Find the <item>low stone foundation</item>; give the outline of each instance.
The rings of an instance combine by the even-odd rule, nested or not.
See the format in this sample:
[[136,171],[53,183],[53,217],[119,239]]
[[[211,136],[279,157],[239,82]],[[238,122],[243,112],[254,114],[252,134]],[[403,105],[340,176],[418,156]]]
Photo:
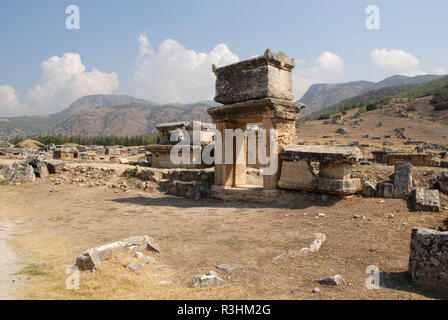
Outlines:
[[430,154],[418,153],[387,153],[387,165],[395,165],[401,162],[406,162],[411,164],[414,166],[436,166],[436,167],[440,166],[440,160],[435,158]]
[[448,294],[448,232],[442,232],[434,230],[421,228],[414,228],[412,231],[410,249],[409,268],[408,270],[412,278],[412,282],[418,286],[429,289]]
[[238,188],[234,187],[218,186],[214,185],[212,188],[212,197],[217,199],[229,201],[257,202],[275,202],[279,194],[279,189],[266,190],[262,188]]
[[145,181],[155,182],[158,186],[160,191],[173,195],[185,197],[191,199],[209,198],[211,195],[211,189],[214,182],[214,168],[202,169],[169,169],[147,168],[136,167],[136,168],[127,170],[121,175],[123,176],[136,178]]

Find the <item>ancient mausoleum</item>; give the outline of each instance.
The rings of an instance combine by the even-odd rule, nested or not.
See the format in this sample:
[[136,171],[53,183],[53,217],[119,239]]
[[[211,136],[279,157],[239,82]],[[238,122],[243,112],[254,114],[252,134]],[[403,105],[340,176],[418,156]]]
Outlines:
[[[159,132],[159,144],[146,146],[146,151],[151,152],[152,162],[152,167],[159,168],[181,168],[196,169],[211,166],[211,164],[204,163],[202,155],[203,148],[207,145],[212,144],[215,133],[215,127],[212,123],[196,122],[197,128],[196,133],[193,132],[195,127],[193,121],[180,121],[182,122],[162,123],[157,125],[156,128]],[[178,149],[179,153],[183,153],[188,155],[188,159],[180,163],[173,163],[172,152],[174,147],[184,144],[186,145]],[[195,137],[199,142],[194,144]],[[198,135],[197,139],[194,134]]]
[[[219,133],[216,138],[221,139],[220,143],[223,151],[215,154],[215,184],[212,190],[212,195],[216,198],[227,200],[255,200],[268,201],[276,199],[278,192],[278,181],[280,176],[281,160],[280,153],[284,147],[293,143],[300,110],[305,107],[302,103],[293,101],[292,80],[291,72],[294,67],[294,59],[290,59],[287,55],[281,52],[271,53],[268,48],[264,55],[219,68],[213,67],[213,71],[217,77],[215,101],[225,105],[207,109]],[[262,123],[262,129],[266,129],[266,156],[272,156],[271,152],[275,152],[278,170],[274,173],[263,175],[263,186],[256,186],[247,185],[247,137],[242,142],[234,141],[226,136],[226,129],[247,131],[247,125],[253,123]],[[232,152],[234,161],[226,162],[226,152]],[[270,145],[274,141],[276,146],[275,151]],[[276,136],[272,136],[273,132],[271,128],[275,130]]]

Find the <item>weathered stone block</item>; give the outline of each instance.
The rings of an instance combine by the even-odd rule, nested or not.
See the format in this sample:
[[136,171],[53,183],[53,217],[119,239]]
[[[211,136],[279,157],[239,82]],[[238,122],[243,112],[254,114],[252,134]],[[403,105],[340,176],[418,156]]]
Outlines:
[[224,284],[225,282],[216,272],[212,271],[210,271],[210,272],[204,275],[198,275],[194,277],[189,286],[192,287],[203,287],[220,286]]
[[160,252],[160,248],[154,243],[153,239],[146,235],[142,236],[136,236],[129,238],[125,239],[122,241],[118,241],[101,246],[89,249],[79,255],[76,260],[76,266],[82,270],[92,270],[101,268],[101,261],[107,260],[112,254],[123,250],[126,251],[131,251],[137,249],[145,249]]
[[64,162],[61,160],[46,160],[45,163],[47,166],[48,170],[50,174],[54,174],[59,173],[62,169],[64,165]]
[[411,164],[402,162],[395,165],[394,182],[394,198],[401,198],[406,199],[411,191],[413,186],[412,183],[412,179],[413,167]]
[[391,182],[386,181],[382,181],[378,183],[377,190],[377,196],[380,197],[389,198],[393,198],[394,194],[394,184]]
[[408,270],[411,276],[413,283],[421,287],[434,290],[448,294],[448,232],[442,232],[434,230],[421,228],[413,228],[411,236],[410,251],[409,266]]
[[363,195],[367,197],[375,197],[377,193],[377,182],[372,180],[368,180],[363,182],[362,192],[362,196]]
[[224,104],[231,104],[244,101],[257,99],[272,98],[288,100],[293,100],[292,81],[292,76],[291,71],[294,67],[294,61],[281,52],[271,53],[268,49],[264,55],[219,68],[214,68],[214,72],[217,77],[215,101]]
[[409,209],[412,211],[419,211],[440,212],[440,205],[439,194],[438,190],[431,190],[420,188],[414,188],[410,195],[408,202],[409,204]]
[[445,170],[436,177],[435,182],[436,187],[442,192],[447,195],[448,195],[448,170]]
[[281,158],[287,161],[302,160],[315,161],[335,163],[355,163],[362,158],[362,153],[360,149],[351,147],[334,147],[312,146],[307,146],[291,145],[284,148],[281,154]]

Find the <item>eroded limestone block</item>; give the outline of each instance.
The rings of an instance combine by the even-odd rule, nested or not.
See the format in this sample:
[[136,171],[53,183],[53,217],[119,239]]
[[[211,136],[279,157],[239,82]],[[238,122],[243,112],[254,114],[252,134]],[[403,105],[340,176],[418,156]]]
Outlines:
[[216,272],[212,271],[210,271],[210,272],[204,275],[196,275],[190,283],[190,287],[203,287],[220,286],[224,284],[225,282]]
[[409,209],[412,211],[419,211],[440,212],[440,203],[439,194],[438,190],[434,190],[421,188],[414,188],[410,195],[408,202],[409,204]]
[[377,182],[373,180],[367,180],[363,182],[362,193],[363,196],[370,197],[375,197],[377,193]]
[[448,232],[442,232],[430,229],[418,228],[413,228],[412,230],[410,247],[409,270],[413,283],[422,287],[448,293]]
[[292,76],[291,72],[295,65],[294,61],[281,52],[271,53],[268,49],[264,55],[219,68],[214,68],[213,72],[217,75],[215,101],[225,104],[230,104],[255,99],[272,98],[288,100],[293,100],[292,81]]
[[111,243],[101,246],[89,249],[84,252],[77,257],[76,264],[80,269],[85,270],[92,270],[101,268],[101,261],[107,260],[112,254],[121,251],[127,252],[145,249],[160,252],[160,248],[154,243],[153,239],[146,235],[142,236],[136,236],[119,241]]
[[445,170],[436,177],[436,187],[442,192],[447,195],[448,195],[448,170]]
[[341,284],[346,282],[344,278],[340,275],[336,275],[332,276],[329,276],[321,278],[315,281],[317,282],[324,285],[328,285],[337,286]]
[[323,244],[327,238],[327,237],[325,234],[321,233],[316,233],[315,235],[314,233],[315,239],[311,244],[309,247],[303,248],[302,247],[301,252],[305,253],[309,252],[313,253],[318,252]]
[[352,172],[352,164],[348,163],[344,163],[325,161],[321,161],[320,164],[319,173],[319,177],[323,178],[334,179],[350,179]]
[[324,162],[337,163],[350,163],[354,164],[362,158],[362,153],[360,149],[352,147],[335,147],[313,146],[309,146],[291,145],[284,148],[283,149],[281,156],[282,159],[288,161],[303,160]]
[[45,163],[47,166],[48,170],[50,174],[54,174],[59,173],[62,169],[64,165],[64,162],[61,160],[46,160]]
[[394,197],[399,198],[406,199],[412,190],[412,180],[413,166],[408,163],[402,162],[395,165],[394,182]]
[[394,196],[394,185],[392,182],[386,181],[380,181],[377,186],[377,196],[380,197],[389,198],[393,198]]
[[49,173],[46,164],[42,162],[39,162],[37,165],[37,173],[40,178],[45,178],[49,176]]

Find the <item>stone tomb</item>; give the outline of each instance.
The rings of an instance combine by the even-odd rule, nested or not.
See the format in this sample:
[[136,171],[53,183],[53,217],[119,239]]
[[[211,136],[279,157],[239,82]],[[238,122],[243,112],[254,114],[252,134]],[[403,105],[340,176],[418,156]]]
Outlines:
[[[226,105],[207,109],[216,125],[222,147],[221,159],[217,159],[215,153],[215,184],[212,188],[212,196],[219,199],[268,202],[276,199],[278,194],[277,183],[280,176],[281,160],[279,156],[283,147],[292,144],[296,131],[295,124],[299,117],[299,111],[306,106],[293,100],[291,71],[294,67],[294,61],[281,52],[273,53],[268,48],[264,55],[220,68],[213,67],[213,71],[217,77],[215,101]],[[242,142],[229,142],[233,139],[226,139],[226,129],[240,129],[247,134],[247,125],[251,123],[262,123],[262,129],[266,129],[266,156],[270,157],[271,128],[278,132],[278,149],[273,152],[277,152],[278,170],[270,175],[263,175],[263,187],[258,187],[247,185],[247,135]],[[230,151],[234,160],[230,163],[225,163],[226,153]],[[232,144],[226,146],[226,141]]]
[[[213,124],[201,122],[200,139],[201,145],[193,145],[193,123],[190,121],[181,121],[183,122],[163,123],[156,126],[159,132],[159,144],[155,145],[148,145],[145,150],[151,152],[152,167],[159,168],[184,168],[195,169],[204,168],[210,166],[206,164],[200,159],[195,159],[196,155],[202,155],[202,150],[205,145],[212,143],[215,132],[215,128]],[[184,163],[176,164],[171,161],[171,152],[174,146],[175,145],[182,141],[185,141],[189,139],[190,154],[189,163]],[[199,149],[199,152],[195,152],[195,149]]]
[[[301,146],[298,145],[293,145],[284,148],[281,157],[283,160],[281,176],[278,184],[280,188],[327,193],[339,195],[349,195],[358,192],[361,188],[361,180],[356,178],[351,178],[352,170],[352,165],[362,158],[362,153],[358,148],[342,147]],[[319,172],[315,173],[310,162],[319,162]]]

